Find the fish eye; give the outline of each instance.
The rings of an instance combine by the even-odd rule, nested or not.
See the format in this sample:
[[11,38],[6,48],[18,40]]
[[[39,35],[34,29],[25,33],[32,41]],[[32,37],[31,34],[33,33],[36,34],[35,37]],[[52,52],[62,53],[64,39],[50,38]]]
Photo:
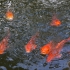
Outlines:
[[49,51],[49,50],[50,49],[46,50]]

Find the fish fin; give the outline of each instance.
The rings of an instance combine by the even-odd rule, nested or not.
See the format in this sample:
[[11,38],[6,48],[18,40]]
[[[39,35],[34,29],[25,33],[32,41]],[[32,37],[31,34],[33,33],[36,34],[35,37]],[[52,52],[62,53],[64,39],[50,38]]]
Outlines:
[[55,57],[57,58],[61,58],[62,54],[59,54]]
[[70,41],[70,37],[66,40],[69,41]]
[[50,42],[52,49],[54,49],[56,44],[54,41],[50,41]]
[[36,49],[37,47],[37,45],[35,43],[32,47],[32,49]]

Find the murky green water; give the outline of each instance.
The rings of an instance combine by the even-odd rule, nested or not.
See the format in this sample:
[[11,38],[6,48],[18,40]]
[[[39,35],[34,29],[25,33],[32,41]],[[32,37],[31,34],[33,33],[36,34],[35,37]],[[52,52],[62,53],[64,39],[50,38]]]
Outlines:
[[[0,68],[4,70],[69,70],[70,66],[69,68],[68,63],[70,60],[70,54],[67,53],[67,51],[70,51],[70,43],[67,43],[64,47],[62,53],[63,54],[62,58],[53,60],[52,62],[48,63],[46,61],[46,57],[48,56],[42,56],[40,53],[39,48],[47,43],[51,40],[54,40],[58,42],[69,37],[70,35],[70,1],[68,0],[61,0],[63,1],[59,0],[11,0],[11,7],[10,7],[13,12],[14,12],[14,16],[15,16],[13,21],[7,21],[4,17],[6,11],[8,6],[7,7],[8,0],[0,0],[0,40],[2,40],[2,39],[5,35],[7,31],[7,29],[9,29],[11,34],[9,42],[9,46],[11,46],[6,50],[5,54],[1,55],[0,56]],[[36,42],[38,46],[37,47],[35,50],[28,54],[26,54],[24,47],[30,39],[32,35],[34,35],[38,30],[39,32],[40,33],[38,38]],[[50,26],[51,19],[54,12],[55,12],[62,23],[61,26],[57,27],[54,27]]]

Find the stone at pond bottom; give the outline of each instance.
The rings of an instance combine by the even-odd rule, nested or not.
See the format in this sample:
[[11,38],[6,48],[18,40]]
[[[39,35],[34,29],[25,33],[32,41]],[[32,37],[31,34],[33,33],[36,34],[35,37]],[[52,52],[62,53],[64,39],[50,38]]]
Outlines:
[[0,66],[0,70],[7,70],[6,67],[2,66]]
[[12,70],[19,70],[17,69],[22,70],[28,70],[26,65],[25,65],[22,63],[17,63],[16,66],[11,67],[14,69]]
[[66,68],[62,69],[65,70],[70,70],[67,66]]

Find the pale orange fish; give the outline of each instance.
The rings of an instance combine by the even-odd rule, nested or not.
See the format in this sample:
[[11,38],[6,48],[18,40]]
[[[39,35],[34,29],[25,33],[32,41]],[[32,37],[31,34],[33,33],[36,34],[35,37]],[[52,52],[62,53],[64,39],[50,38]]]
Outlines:
[[48,55],[47,60],[47,62],[51,62],[54,58],[58,58],[61,57],[62,53],[61,55],[60,53],[65,43],[70,40],[70,36],[68,39],[65,39],[58,43],[54,49],[52,49]]
[[56,14],[54,14],[52,18],[52,20],[50,24],[52,26],[60,26],[61,25],[61,21],[56,17]]
[[4,52],[8,47],[8,42],[10,34],[7,35],[7,36],[3,38],[3,39],[0,43],[0,54],[3,54]]
[[14,17],[14,15],[12,11],[8,10],[5,15],[5,18],[10,21],[12,21]]
[[42,54],[44,55],[49,54],[50,50],[51,51],[53,44],[53,42],[51,40],[49,43],[40,48],[41,55]]
[[35,42],[37,37],[38,37],[39,33],[38,32],[33,36],[32,36],[29,42],[25,45],[25,49],[27,53],[29,53],[33,50],[36,49],[37,46]]

